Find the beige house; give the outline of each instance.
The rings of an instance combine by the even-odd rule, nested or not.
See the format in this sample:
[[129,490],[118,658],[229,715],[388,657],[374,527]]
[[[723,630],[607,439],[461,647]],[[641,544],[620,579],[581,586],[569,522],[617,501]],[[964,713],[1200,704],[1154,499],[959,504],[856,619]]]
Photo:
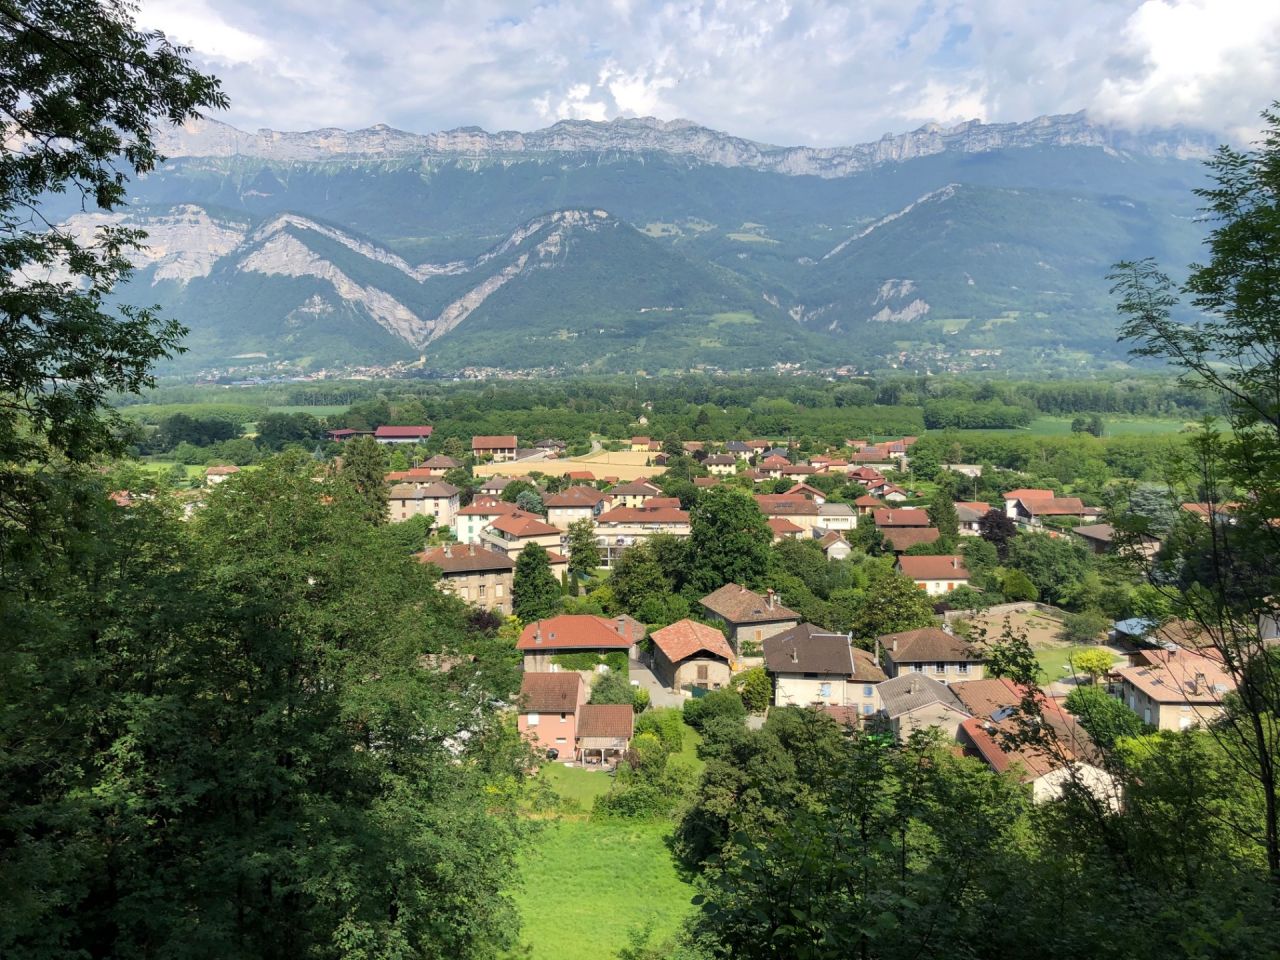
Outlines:
[[819,544],[829,560],[843,560],[849,557],[852,552],[852,547],[839,531],[833,531],[825,532],[819,540]]
[[472,452],[474,457],[494,462],[508,462],[516,460],[518,445],[516,435],[497,435],[495,436],[474,436],[472,440]]
[[880,636],[875,641],[888,676],[894,677],[911,673],[923,673],[944,684],[962,681],[984,679],[984,664],[981,652],[964,640],[941,628],[931,627]]
[[455,535],[460,543],[480,543],[481,533],[492,522],[502,516],[507,516],[519,512],[515,504],[499,501],[496,497],[486,496],[478,496],[472,504],[457,511],[455,528]]
[[728,685],[732,674],[733,652],[722,632],[715,628],[686,618],[651,633],[650,638],[653,643],[653,673],[663,685],[674,690],[692,687],[707,689],[719,689]]
[[459,506],[459,489],[441,480],[424,484],[418,483],[397,484],[391,488],[388,497],[390,522],[400,522],[415,516],[433,517],[436,527],[453,527]]
[[611,568],[626,549],[659,533],[682,538],[689,536],[691,530],[689,513],[676,507],[644,508],[616,507],[602,513],[594,519],[602,567]]
[[512,613],[511,593],[513,584],[514,561],[504,554],[472,544],[449,544],[429,549],[416,555],[420,562],[433,564],[441,570],[440,587],[466,602],[508,616]]
[[765,664],[774,681],[774,703],[777,707],[790,705],[852,707],[863,717],[873,715],[880,706],[876,687],[887,678],[866,651],[852,649],[848,635],[830,633],[814,625],[806,623],[763,640]]
[[903,555],[897,559],[897,569],[910,579],[930,596],[943,596],[962,586],[967,586],[969,581],[969,572],[964,566],[964,558],[958,555],[924,556],[910,556]]
[[881,704],[881,716],[885,719],[896,736],[904,740],[917,730],[936,728],[954,740],[961,725],[969,716],[955,694],[945,685],[924,674],[912,673],[894,677],[878,685],[877,691]]
[[1121,679],[1121,700],[1146,723],[1163,730],[1183,730],[1211,723],[1223,714],[1222,697],[1235,688],[1235,683],[1218,660],[1183,649],[1172,651],[1147,651],[1145,657],[1147,665],[1125,667],[1117,671]]
[[708,456],[701,464],[714,476],[727,476],[736,473],[738,461],[736,457],[728,454]]
[[707,612],[709,619],[727,625],[730,644],[738,655],[751,655],[760,650],[765,639],[798,625],[800,621],[799,614],[783,606],[776,593],[771,589],[763,596],[731,582],[701,599],[700,603]]
[[661,489],[654,484],[644,479],[639,479],[612,487],[608,492],[612,507],[623,507],[635,509],[643,508],[647,500],[661,496]]
[[820,521],[820,506],[813,500],[804,496],[781,494],[756,495],[755,500],[762,513],[769,519],[783,519],[799,526],[808,537],[815,527],[822,525]]
[[212,486],[223,482],[229,477],[239,472],[240,468],[234,465],[220,465],[208,467],[204,473],[205,484]]
[[514,560],[527,545],[535,542],[550,551],[558,550],[563,535],[560,530],[544,522],[540,516],[517,510],[512,513],[497,518],[481,531],[480,544],[503,553]]
[[601,512],[605,505],[605,495],[594,487],[578,485],[567,488],[560,493],[549,495],[542,499],[547,512],[547,522],[561,530],[567,530],[570,525],[583,519],[594,520]]
[[525,625],[517,644],[517,649],[523,656],[523,669],[527,672],[547,671],[556,672],[568,669],[556,660],[560,654],[593,653],[603,656],[620,651],[633,660],[637,654],[637,646],[646,634],[644,626],[630,617],[622,616],[612,619],[591,615],[560,615]]
[[817,525],[827,530],[850,531],[857,529],[857,513],[852,505],[845,503],[819,502]]

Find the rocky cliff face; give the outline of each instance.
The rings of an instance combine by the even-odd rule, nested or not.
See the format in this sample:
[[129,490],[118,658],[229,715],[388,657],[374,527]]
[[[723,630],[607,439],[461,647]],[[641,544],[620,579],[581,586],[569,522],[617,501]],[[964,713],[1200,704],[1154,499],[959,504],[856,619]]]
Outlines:
[[381,125],[355,131],[332,129],[293,133],[263,130],[250,134],[208,118],[161,132],[160,149],[170,157],[252,157],[275,161],[319,161],[341,158],[379,158],[534,159],[544,155],[583,153],[597,155],[661,153],[705,164],[829,178],[850,176],[877,166],[946,152],[973,153],[1045,146],[1080,146],[1148,156],[1194,158],[1206,156],[1216,144],[1209,134],[1178,130],[1136,134],[1093,123],[1082,113],[1042,117],[1023,123],[987,124],[972,120],[949,128],[931,123],[904,135],[887,135],[876,142],[836,148],[781,147],[734,137],[684,120],[664,121],[648,118],[620,119],[607,122],[563,121],[541,131],[489,133],[474,127],[420,136]]

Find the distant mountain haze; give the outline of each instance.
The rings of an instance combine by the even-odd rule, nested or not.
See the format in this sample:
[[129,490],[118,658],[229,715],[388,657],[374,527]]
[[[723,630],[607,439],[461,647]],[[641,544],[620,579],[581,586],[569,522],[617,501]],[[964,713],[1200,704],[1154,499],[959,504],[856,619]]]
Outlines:
[[[209,119],[162,132],[165,166],[133,184],[130,209],[109,219],[143,227],[150,239],[122,299],[158,305],[192,330],[177,370],[226,368],[253,354],[305,368],[414,361],[444,373],[468,366],[574,371],[728,369],[774,365],[1054,368],[1108,364],[1122,357],[1104,274],[1117,259],[1154,255],[1173,267],[1191,261],[1203,234],[1193,194],[1215,139],[1194,131],[1125,132],[1074,114],[1016,124],[936,126],[845,148],[780,147],[748,141],[679,120],[564,121],[542,131],[489,133],[472,128],[420,135],[378,126],[356,131],[245,132]],[[50,211],[83,236],[108,217],[56,209]]]

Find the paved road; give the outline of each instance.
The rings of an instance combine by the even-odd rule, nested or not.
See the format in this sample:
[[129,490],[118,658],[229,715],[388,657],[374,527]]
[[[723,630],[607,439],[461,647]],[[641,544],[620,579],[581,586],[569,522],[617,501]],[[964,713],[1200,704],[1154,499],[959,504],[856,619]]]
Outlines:
[[649,691],[651,706],[655,708],[668,707],[681,708],[686,699],[683,693],[673,693],[663,686],[654,675],[651,670],[638,661],[632,659],[629,664],[629,672],[631,681],[638,681],[640,685]]

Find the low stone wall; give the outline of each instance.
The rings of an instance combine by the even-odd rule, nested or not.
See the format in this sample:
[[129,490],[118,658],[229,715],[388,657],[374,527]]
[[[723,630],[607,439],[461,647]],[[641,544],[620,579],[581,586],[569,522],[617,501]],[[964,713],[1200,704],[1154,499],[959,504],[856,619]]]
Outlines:
[[[1023,601],[994,605],[979,614],[986,616],[997,622],[1006,615],[1013,613],[1024,613],[1034,611],[1053,616],[1063,616],[1065,611],[1047,604],[1033,601]],[[971,611],[956,609],[944,612],[944,619],[947,623],[962,619],[971,619]]]

